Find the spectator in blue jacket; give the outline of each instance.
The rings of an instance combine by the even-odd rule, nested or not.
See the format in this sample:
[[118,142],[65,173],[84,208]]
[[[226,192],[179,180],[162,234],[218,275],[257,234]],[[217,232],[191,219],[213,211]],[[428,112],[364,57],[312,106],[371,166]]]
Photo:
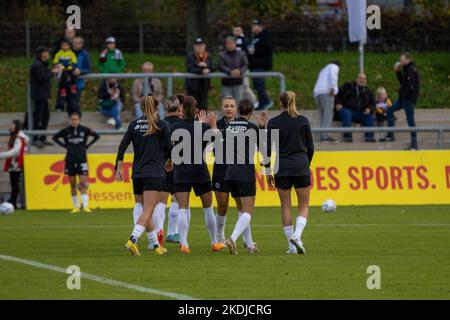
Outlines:
[[73,112],[77,112],[81,115],[80,100],[82,91],[85,87],[85,80],[78,76],[87,74],[91,72],[91,62],[89,54],[85,48],[84,50],[84,39],[80,36],[78,36],[73,39],[73,50],[76,55],[77,59],[77,66],[78,72],[76,69],[75,71],[78,77],[77,83],[77,93],[71,97],[73,99],[69,105],[69,109],[68,112],[70,116]]

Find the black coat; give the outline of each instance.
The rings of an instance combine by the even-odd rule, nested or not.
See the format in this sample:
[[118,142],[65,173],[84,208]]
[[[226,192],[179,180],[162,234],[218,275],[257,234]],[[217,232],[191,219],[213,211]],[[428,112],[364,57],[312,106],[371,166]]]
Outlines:
[[29,75],[31,90],[31,98],[34,100],[40,100],[49,99],[51,90],[51,85],[52,73],[48,67],[48,62],[45,62],[39,59],[35,59],[31,66],[29,71]]
[[254,46],[255,50],[254,54],[249,54],[248,56],[249,62],[249,66],[250,70],[256,69],[256,68],[260,69],[271,70],[272,68],[273,52],[273,47],[271,38],[269,34],[265,29],[257,35],[253,37],[250,43],[247,48]]
[[[186,85],[187,92],[197,92],[209,89],[210,81],[209,77],[204,79],[186,79],[185,83]],[[186,63],[187,72],[197,74],[203,74],[203,69],[205,68],[198,67],[197,62],[194,56],[194,52],[190,52],[187,56]],[[213,63],[211,58],[212,57],[208,55],[206,62],[207,68],[211,70],[211,72],[214,70]]]
[[373,113],[375,106],[375,102],[374,97],[372,93],[368,87],[358,87],[355,80],[352,82],[348,82],[339,88],[339,92],[335,99],[336,104],[340,104],[344,107],[352,110],[358,112],[364,112],[365,108],[370,108]]
[[403,67],[403,71],[400,71],[396,73],[398,79],[401,85],[399,91],[399,100],[406,100],[414,103],[414,104],[418,101],[420,83],[417,68],[414,62],[413,62]]

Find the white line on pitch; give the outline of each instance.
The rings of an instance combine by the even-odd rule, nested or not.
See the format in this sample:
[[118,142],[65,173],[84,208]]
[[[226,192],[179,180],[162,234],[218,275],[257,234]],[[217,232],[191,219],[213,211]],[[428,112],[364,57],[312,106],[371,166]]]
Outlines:
[[[89,273],[81,272],[81,277],[85,279],[104,284],[117,287],[120,287],[140,292],[172,298],[178,300],[196,300],[196,298],[181,294],[154,289],[128,283],[107,278],[90,274]],[[23,259],[11,256],[0,255],[0,259],[7,261],[11,261],[31,266],[42,269],[53,271],[60,273],[66,274],[66,269],[57,266],[51,265],[46,264],[31,260]]]

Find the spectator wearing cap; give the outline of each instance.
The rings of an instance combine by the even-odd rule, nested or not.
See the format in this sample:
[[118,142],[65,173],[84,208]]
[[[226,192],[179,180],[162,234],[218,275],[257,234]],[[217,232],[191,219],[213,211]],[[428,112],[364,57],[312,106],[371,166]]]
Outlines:
[[[34,106],[33,115],[33,122],[32,126],[33,130],[46,130],[48,125],[50,115],[49,110],[48,100],[50,97],[52,75],[62,71],[61,65],[56,65],[49,69],[48,62],[50,55],[49,49],[40,46],[36,51],[36,56],[29,70],[29,74],[31,93],[31,98]],[[45,135],[33,136],[33,145],[39,148],[42,148],[46,145],[51,145],[54,143],[47,141]]]
[[100,73],[123,73],[125,66],[125,61],[122,52],[116,48],[116,41],[114,37],[109,37],[105,40],[106,48],[101,52],[99,60],[97,64],[97,68]]
[[[136,118],[140,118],[142,115],[141,102],[141,98],[145,95],[151,93],[155,96],[161,104],[163,100],[163,89],[161,80],[157,78],[154,78],[149,75],[148,80],[148,92],[145,92],[144,83],[144,79],[138,79],[134,80],[131,90],[134,106]],[[154,72],[154,67],[153,63],[147,61],[143,63],[142,68],[142,73],[146,73],[150,74]]]
[[[210,56],[206,50],[206,46],[203,38],[197,37],[194,44],[194,50],[187,55],[186,64],[188,72],[196,74],[204,75],[208,74],[213,71],[213,65],[212,60]],[[203,79],[186,79],[185,83],[186,87],[187,95],[193,96],[196,100],[200,109],[206,110],[208,105],[208,92],[210,84],[210,79],[205,78]]]
[[[247,52],[248,40],[245,36],[242,26],[238,25],[234,27],[233,26],[232,32],[234,37],[236,41],[236,50],[240,51],[242,50],[247,56]],[[248,77],[244,77],[243,80],[243,95],[242,97],[249,100],[255,105],[257,101],[256,97],[254,93],[250,87],[250,78]],[[248,69],[245,73],[249,73]]]
[[[84,75],[91,72],[91,60],[88,51],[84,47],[84,39],[80,36],[76,36],[73,40],[72,44],[74,52],[77,58],[77,68],[73,71],[76,76]],[[78,76],[76,85],[77,85],[77,90],[76,94],[72,95],[69,105],[71,108],[70,114],[74,112],[81,114],[80,101],[81,93],[85,87],[85,83],[83,78],[79,77]]]
[[225,50],[219,53],[219,64],[218,69],[226,74],[235,77],[233,78],[224,78],[221,80],[222,86],[222,97],[231,96],[238,102],[242,99],[243,91],[243,81],[242,76],[248,69],[248,62],[245,52],[236,50],[236,41],[234,37],[230,36],[225,39]]
[[[266,72],[272,70],[273,50],[272,41],[270,35],[263,25],[261,21],[255,19],[252,23],[252,38],[247,48],[250,70],[253,72]],[[266,110],[273,106],[273,102],[269,98],[266,91],[265,80],[264,78],[253,78],[253,82],[256,92],[257,90],[259,100],[258,107],[254,110]]]

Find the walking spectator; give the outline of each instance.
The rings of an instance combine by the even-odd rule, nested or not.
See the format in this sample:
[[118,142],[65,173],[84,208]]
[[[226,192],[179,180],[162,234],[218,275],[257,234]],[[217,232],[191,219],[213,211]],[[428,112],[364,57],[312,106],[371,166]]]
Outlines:
[[242,99],[243,91],[243,81],[242,76],[248,69],[248,61],[245,52],[236,50],[236,41],[234,37],[231,36],[226,38],[225,43],[225,50],[219,54],[219,70],[225,73],[234,77],[230,79],[225,78],[221,80],[222,86],[222,97],[231,96],[237,101],[240,101]]
[[[61,65],[61,72],[57,73],[58,89],[56,105],[55,109],[60,112],[65,110],[64,109],[67,101],[70,104],[72,96],[77,94],[77,77],[74,72],[77,67],[77,58],[75,54],[72,50],[69,41],[62,39],[60,50],[56,52],[54,56],[53,63],[55,65]],[[72,108],[69,106],[68,111]]]
[[[188,54],[186,62],[188,73],[201,74],[205,75],[213,71],[213,64],[211,58],[206,50],[206,46],[203,38],[197,37],[194,44],[194,50]],[[210,85],[210,81],[209,77],[204,79],[186,79],[186,87],[187,95],[194,97],[198,104],[198,108],[201,109],[206,110],[208,106],[208,92]]]
[[[339,93],[338,82],[340,67],[340,61],[332,61],[323,68],[320,72],[314,88],[313,94],[319,109],[320,115],[320,128],[326,128],[331,127],[335,102],[335,96]],[[323,131],[320,135],[321,142],[327,142],[334,143],[339,142]]]
[[[373,127],[374,119],[373,114],[375,107],[373,94],[367,86],[367,77],[364,73],[360,73],[358,76],[356,81],[346,83],[341,87],[339,88],[339,92],[336,98],[336,108],[342,121],[343,127],[351,127],[353,122],[359,123],[366,127]],[[375,142],[374,133],[372,132],[365,132],[365,142]],[[353,137],[351,132],[347,132],[343,134],[345,142],[353,142]]]
[[[29,139],[22,130],[22,122],[19,120],[14,120],[9,127],[10,135],[8,143],[8,151],[4,152],[0,152],[0,159],[6,159],[4,166],[4,171],[9,172],[11,189],[10,199],[7,202],[11,203],[17,209],[17,198],[19,191],[19,186],[23,171],[23,161]],[[24,197],[22,194],[22,200]]]
[[[255,19],[252,23],[252,39],[247,48],[249,63],[249,67],[252,72],[266,72],[272,70],[273,56],[273,49],[271,37],[263,25],[261,21]],[[259,100],[258,105],[255,109],[259,111],[268,109],[273,106],[273,102],[269,98],[266,91],[265,78],[253,78],[253,83],[256,91],[257,91]]]
[[[420,84],[419,75],[416,65],[411,54],[409,53],[403,53],[400,58],[400,62],[395,65],[395,70],[400,86],[398,100],[395,101],[391,108],[388,109],[387,116],[388,126],[392,128],[395,124],[394,112],[404,108],[407,119],[408,127],[416,127],[414,115],[415,107],[418,100]],[[417,150],[418,147],[417,142],[417,132],[411,132],[411,139],[410,150]],[[385,142],[396,141],[393,132],[389,132],[385,138],[379,140]]]
[[[147,94],[152,93],[156,97],[159,102],[163,101],[163,89],[161,80],[156,78],[148,77],[148,92],[145,92],[144,83],[144,79],[135,79],[131,88],[132,98],[134,104],[135,114],[136,118],[140,118],[142,115],[141,104],[140,102],[142,97]],[[148,73],[150,74],[154,72],[154,67],[153,63],[149,62],[144,62],[142,66],[142,73]]]
[[[73,41],[73,50],[76,55],[77,59],[77,67],[74,71],[74,75],[78,76],[87,74],[91,72],[91,62],[90,57],[88,51],[84,47],[84,39],[80,36],[76,36]],[[68,113],[71,114],[75,112],[81,114],[81,110],[80,103],[81,94],[85,87],[85,83],[84,79],[79,77],[77,80],[77,90],[76,94],[71,96],[69,103],[69,108]]]
[[104,80],[99,88],[98,95],[100,107],[100,113],[110,118],[105,122],[119,130],[123,130],[121,117],[120,112],[121,112],[124,99],[124,91],[122,87],[119,83],[115,78],[110,78]]
[[100,73],[123,73],[125,66],[125,61],[122,52],[116,48],[116,41],[114,37],[109,37],[105,40],[106,48],[102,50],[100,56],[99,60],[97,64],[97,68]]
[[[245,52],[246,56],[247,54],[248,39],[245,36],[243,30],[241,26],[235,26],[232,30],[233,35],[236,41],[236,50]],[[250,78],[248,77],[243,77],[243,94],[242,98],[250,100],[254,105],[258,102],[257,101],[255,94],[250,87]],[[248,69],[244,74],[250,73]]]
[[[48,125],[50,113],[49,112],[48,100],[50,96],[51,86],[51,80],[53,75],[61,71],[61,66],[57,65],[49,69],[48,62],[50,55],[48,48],[40,47],[36,49],[36,57],[30,68],[29,72],[31,93],[31,98],[34,106],[33,117],[33,124],[32,126],[33,130],[46,130]],[[53,145],[53,143],[47,141],[45,135],[37,136],[33,136],[33,145],[39,148],[43,148],[46,145]]]
[[392,102],[391,101],[388,97],[386,89],[384,87],[380,87],[377,89],[376,96],[376,105],[375,116],[377,121],[377,125],[380,127],[384,126],[384,122],[387,118],[387,110],[392,106]]

